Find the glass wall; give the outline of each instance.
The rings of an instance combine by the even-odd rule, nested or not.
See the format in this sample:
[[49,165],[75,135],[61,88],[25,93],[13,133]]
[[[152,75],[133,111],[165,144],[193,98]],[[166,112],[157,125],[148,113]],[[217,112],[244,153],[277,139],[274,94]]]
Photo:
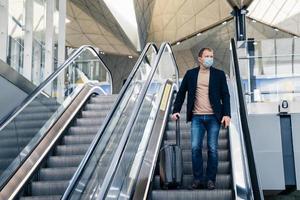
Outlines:
[[9,3],[9,7],[8,11],[9,15],[8,20],[8,44],[7,63],[14,69],[18,72],[22,74],[23,70],[23,66],[24,44],[24,38],[25,16],[25,0],[10,0]]
[[[49,29],[46,22],[47,18],[46,14],[48,0],[8,0],[8,16],[8,39],[7,58],[6,62],[14,69],[22,75],[24,75],[24,69],[31,72],[27,78],[36,85],[37,85],[47,78],[45,72],[45,62],[46,53],[51,51],[53,56],[53,66],[50,66],[53,72],[57,67],[57,55],[59,31],[58,29],[59,19],[59,6],[55,4],[53,12],[53,18],[49,19],[53,25],[53,32],[51,40],[54,48],[46,50],[46,34]],[[24,59],[25,41],[32,41],[32,50],[28,50],[31,52],[30,66],[25,66]],[[33,5],[30,9],[26,8],[26,4]],[[29,19],[25,19],[27,12],[29,16],[32,15]],[[31,26],[33,30],[26,30]]]
[[243,82],[244,89],[246,93],[248,102],[278,102],[281,100],[300,101],[300,39],[295,37],[293,38],[284,38],[260,40],[261,41],[253,40],[249,40],[244,43],[246,48],[238,50],[245,53],[242,57],[243,53],[239,54],[239,59]]

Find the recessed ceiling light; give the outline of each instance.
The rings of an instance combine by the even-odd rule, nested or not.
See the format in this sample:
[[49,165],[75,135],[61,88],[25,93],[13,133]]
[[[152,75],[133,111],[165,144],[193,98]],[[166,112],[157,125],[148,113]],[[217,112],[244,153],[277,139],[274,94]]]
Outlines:
[[131,59],[134,57],[130,55],[127,57]]
[[252,22],[255,23],[256,23],[256,20],[253,19]]
[[228,24],[227,23],[227,21],[225,21],[221,24],[224,25]]
[[105,53],[106,52],[100,51],[100,54],[104,55]]
[[197,36],[203,35],[202,34],[202,33],[198,33]]
[[274,28],[275,31],[280,31],[276,28]]
[[178,45],[182,42],[177,42],[176,45]]

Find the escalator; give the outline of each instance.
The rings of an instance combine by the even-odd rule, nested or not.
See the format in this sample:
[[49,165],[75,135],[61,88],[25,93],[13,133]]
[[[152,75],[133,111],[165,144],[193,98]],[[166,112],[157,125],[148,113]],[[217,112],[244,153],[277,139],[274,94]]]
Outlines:
[[[71,181],[62,199],[133,199],[137,200],[144,199],[263,199],[259,185],[251,144],[245,125],[248,121],[240,110],[244,109],[241,104],[243,100],[241,96],[242,92],[238,82],[239,78],[237,64],[233,54],[232,73],[228,81],[231,95],[232,123],[229,128],[220,130],[218,143],[219,147],[219,163],[215,190],[209,191],[204,189],[200,190],[187,190],[193,179],[192,172],[190,135],[190,124],[185,124],[185,104],[182,109],[181,130],[181,144],[183,156],[183,183],[181,187],[176,189],[168,189],[162,188],[158,171],[159,165],[158,161],[160,149],[166,144],[175,143],[175,122],[170,120],[170,113],[178,85],[178,72],[175,60],[170,45],[163,42],[153,65],[140,70],[144,76],[132,77],[124,98],[110,117],[110,122],[103,126],[100,137],[92,144]],[[204,138],[203,151],[204,164],[207,160],[207,145],[206,138]]]
[[27,185],[23,192],[23,196],[19,199],[29,200],[40,199],[60,199],[67,187],[70,180],[74,174],[81,161],[88,149],[99,129],[103,123],[108,113],[112,108],[112,106],[116,99],[117,95],[96,96],[92,95],[89,100],[76,118],[73,123],[65,132],[65,133],[53,149],[51,153],[41,166],[35,173],[34,178]]
[[174,81],[178,80],[178,72],[176,68],[170,67],[167,58],[174,55],[170,55],[170,46],[164,45],[160,49],[155,59],[152,63],[147,59],[150,64],[140,68],[140,74],[131,78],[133,80],[126,91],[124,101],[116,108],[116,112],[112,117],[109,124],[103,128],[102,136],[94,146],[81,164],[80,170],[78,170],[62,199],[113,199],[124,190],[130,192],[132,181],[137,176],[136,169],[143,158],[140,156],[144,150],[151,133],[151,128],[153,125],[159,105],[168,87],[170,91],[170,80]]
[[[78,49],[52,74],[31,93],[25,99],[20,105],[16,107],[1,121],[0,128],[0,135],[1,141],[0,152],[0,199],[60,199],[64,191],[92,141],[103,123],[107,120],[107,116],[117,98],[117,95],[111,95],[112,91],[112,77],[110,72],[102,61],[94,48],[89,46],[83,46]],[[93,70],[88,69],[92,66]]]
[[[175,144],[175,122],[171,120],[170,116],[172,109],[172,102],[175,100],[170,99],[168,112],[162,113],[160,118],[154,126],[159,127],[155,130],[162,133],[160,134],[153,132],[141,167],[139,170],[139,174],[133,190],[134,192],[130,198],[135,200],[142,199],[175,199],[179,200],[214,199],[263,199],[262,192],[260,187],[258,175],[256,171],[249,131],[247,125],[247,119],[244,105],[243,94],[240,82],[239,72],[234,39],[231,43],[232,56],[231,69],[231,76],[227,78],[229,88],[231,96],[230,105],[231,103],[232,122],[228,129],[221,128],[218,140],[218,152],[219,162],[216,180],[216,190],[201,189],[197,190],[188,190],[193,181],[191,155],[191,142],[190,133],[191,125],[185,123],[186,103],[183,105],[181,113],[182,118],[180,123],[181,131],[181,144],[183,160],[183,182],[180,188],[169,189],[163,188],[159,174],[159,152],[162,147],[167,144]],[[207,144],[205,135],[203,142],[203,152],[202,150],[204,169],[206,168],[207,156]],[[174,91],[173,96],[177,93]]]
[[[63,199],[132,199],[136,200],[145,199],[263,199],[259,185],[258,176],[256,172],[251,143],[248,142],[249,133],[245,133],[246,128],[244,126],[247,121],[244,115],[240,113],[241,107],[240,93],[242,94],[241,90],[237,88],[239,78],[236,74],[237,69],[236,62],[232,62],[233,74],[228,80],[228,82],[232,96],[231,100],[232,114],[232,123],[229,128],[220,130],[218,143],[219,147],[218,155],[219,161],[217,177],[215,190],[187,190],[193,181],[192,171],[190,133],[190,124],[185,124],[185,118],[183,117],[181,121],[181,144],[183,156],[183,183],[180,188],[170,189],[162,188],[160,178],[158,174],[159,165],[158,161],[160,149],[166,144],[175,143],[175,122],[170,120],[170,114],[172,107],[172,103],[178,87],[177,81],[169,77],[159,78],[152,76],[144,94],[139,94],[144,98],[135,106],[140,109],[134,109],[135,117],[130,119],[125,129],[124,138],[115,150],[117,152],[109,162],[110,166],[105,172],[101,172],[101,168],[97,168],[97,163],[101,163],[101,159],[91,157],[90,159],[94,161],[94,168],[91,162],[87,163],[82,173],[90,172],[87,176],[83,175],[75,181],[74,187],[70,189],[69,193],[64,195]],[[159,66],[159,62],[166,68],[177,69],[176,64],[170,47],[166,44],[162,44],[158,54],[158,59],[155,66]],[[160,89],[157,90],[153,101],[147,102],[152,98],[146,97],[150,89],[148,88],[156,82],[160,82]],[[203,152],[204,164],[207,160],[207,141],[204,137]],[[160,73],[164,70],[158,67],[155,73]],[[183,106],[182,115],[185,116],[185,106]],[[151,109],[145,109],[150,104]],[[105,176],[96,176],[104,173]],[[164,58],[162,52],[166,53]]]
[[[124,127],[131,116],[135,101],[149,73],[149,69],[157,53],[155,45],[147,44],[119,95],[111,95],[112,89],[112,79],[110,73],[94,49],[88,46],[81,47],[55,72],[48,78],[8,116],[6,121],[0,127],[0,136],[6,139],[11,137],[13,141],[3,147],[14,150],[9,158],[6,150],[4,154],[8,161],[4,167],[0,178],[1,187],[0,198],[7,199],[61,199],[72,178],[77,176],[77,172],[85,161],[85,154],[88,154],[99,139],[105,140],[110,139],[104,151],[101,168],[103,170],[110,167],[108,160],[113,156],[114,149],[122,136]],[[111,126],[117,130],[110,138],[104,138],[103,131],[107,126]],[[95,65],[103,69],[85,70],[83,63],[88,67]],[[121,123],[115,124],[116,115],[122,117]],[[62,83],[66,83],[65,89],[59,89],[59,82]],[[105,74],[88,74],[99,71]],[[124,108],[128,109],[126,114],[121,112]],[[96,81],[89,77],[97,77]],[[101,78],[106,80],[99,82]]]
[[[216,189],[212,191],[206,189],[198,190],[191,190],[187,189],[191,186],[193,180],[191,146],[191,123],[186,124],[185,120],[186,106],[186,102],[182,106],[181,116],[182,116],[180,125],[181,135],[181,144],[183,160],[183,180],[182,185],[180,189],[172,190],[166,190],[161,187],[161,182],[159,174],[157,170],[153,177],[152,190],[151,194],[149,198],[154,200],[165,199],[183,199],[187,200],[202,199],[209,199],[228,200],[233,199],[232,188],[232,180],[230,158],[230,154],[228,133],[227,129],[221,129],[219,134],[218,145],[218,154],[219,162],[217,174],[216,179]],[[169,117],[164,135],[164,139],[162,145],[163,146],[167,144],[176,144],[175,126],[175,122]],[[202,153],[204,168],[204,172],[205,172],[207,160],[207,135],[204,136],[203,143]]]

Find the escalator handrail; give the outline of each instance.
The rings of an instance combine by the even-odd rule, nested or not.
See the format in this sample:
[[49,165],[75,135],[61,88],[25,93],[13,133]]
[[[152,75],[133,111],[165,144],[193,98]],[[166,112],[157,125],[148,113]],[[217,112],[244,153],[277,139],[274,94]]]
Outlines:
[[[42,93],[43,93],[43,91],[53,80],[59,76],[61,72],[69,66],[82,52],[88,49],[95,53],[99,59],[99,60],[104,67],[108,73],[110,77],[111,82],[113,81],[111,72],[104,63],[102,59],[97,52],[94,47],[93,47],[89,45],[83,45],[76,50],[63,64],[40,84],[37,88],[33,90],[31,94],[30,94],[16,107],[0,121],[0,131],[4,129],[16,116],[26,108],[26,106],[30,104],[35,98],[37,96]],[[112,84],[111,86],[111,92],[112,90]]]
[[262,189],[261,191],[260,183],[258,177],[257,169],[255,163],[253,148],[251,141],[251,138],[249,129],[248,125],[247,112],[245,103],[243,90],[241,82],[241,77],[239,68],[239,64],[237,54],[235,41],[232,37],[231,42],[232,54],[233,64],[234,68],[233,68],[235,76],[236,76],[236,81],[238,97],[239,108],[239,112],[241,120],[242,129],[245,147],[247,154],[247,159],[249,167],[249,171],[250,175],[254,198],[256,200],[263,200]]
[[133,69],[127,79],[118,96],[115,102],[112,107],[112,109],[104,121],[103,124],[97,133],[93,141],[81,162],[78,167],[67,188],[62,198],[63,199],[68,199],[68,198],[72,191],[79,178],[83,172],[85,167],[97,146],[98,141],[99,141],[102,134],[108,125],[114,114],[126,91],[139,68],[140,64],[142,63],[143,59],[146,55],[147,51],[151,48],[153,49],[156,54],[158,53],[157,48],[155,44],[153,43],[147,43],[137,61]]

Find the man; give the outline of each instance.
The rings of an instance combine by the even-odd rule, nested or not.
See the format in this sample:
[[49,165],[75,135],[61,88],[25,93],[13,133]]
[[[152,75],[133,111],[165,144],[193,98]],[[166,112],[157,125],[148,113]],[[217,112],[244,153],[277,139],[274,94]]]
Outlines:
[[[221,123],[226,129],[230,123],[230,96],[228,90],[225,73],[224,72],[213,67],[213,50],[209,48],[202,48],[198,54],[199,67],[197,67],[187,71],[183,79],[175,100],[172,118],[174,120],[178,119],[181,108],[185,98],[186,92],[188,92],[187,99],[187,122],[191,121],[192,160],[194,180],[191,186],[191,189],[207,188],[211,190],[215,189],[215,185],[218,162],[218,137]],[[208,159],[207,164],[206,177],[203,173],[202,146],[205,130],[207,132]]]

